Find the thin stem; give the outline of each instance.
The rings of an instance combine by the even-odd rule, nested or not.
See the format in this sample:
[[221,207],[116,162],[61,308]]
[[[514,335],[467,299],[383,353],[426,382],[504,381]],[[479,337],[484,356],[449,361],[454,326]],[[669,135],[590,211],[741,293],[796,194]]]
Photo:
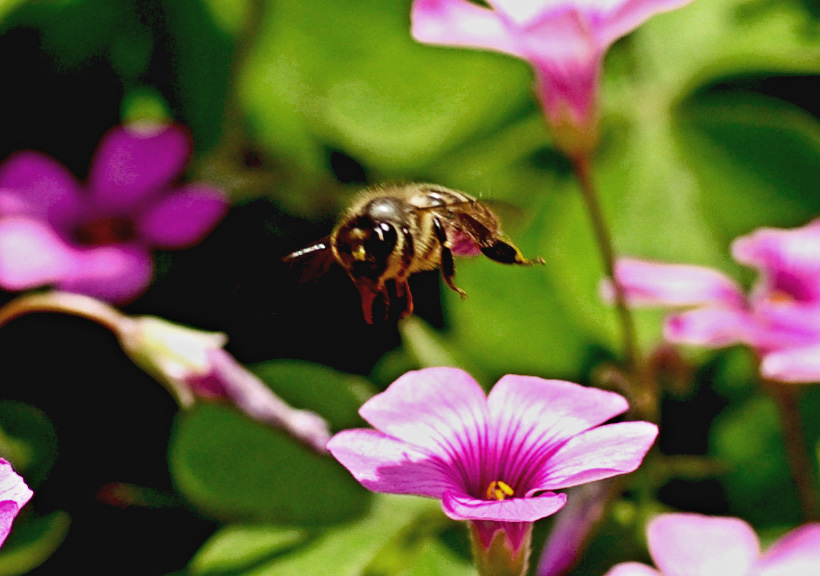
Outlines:
[[11,301],[0,309],[0,326],[4,325],[15,318],[29,313],[62,313],[80,317],[96,322],[115,333],[119,333],[124,323],[129,320],[115,308],[103,302],[87,296],[65,292],[51,291],[52,292],[37,293],[23,296]]
[[612,282],[616,310],[621,331],[622,348],[630,375],[630,381],[633,385],[634,414],[655,422],[658,418],[654,385],[641,356],[634,320],[631,311],[626,302],[624,291],[615,274],[615,263],[616,257],[610,232],[603,215],[592,177],[591,168],[591,159],[587,154],[574,157],[572,163],[593,228],[594,235],[602,258],[605,272]]
[[763,385],[776,403],[780,414],[781,423],[786,452],[792,476],[799,498],[803,515],[805,521],[816,521],[820,519],[820,514],[818,498],[818,487],[808,445],[805,436],[802,415],[800,408],[800,391],[797,386],[766,380]]

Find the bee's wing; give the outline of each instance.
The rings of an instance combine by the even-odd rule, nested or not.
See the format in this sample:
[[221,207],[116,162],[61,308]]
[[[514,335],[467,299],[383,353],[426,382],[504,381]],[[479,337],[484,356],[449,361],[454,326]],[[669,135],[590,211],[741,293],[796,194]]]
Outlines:
[[444,205],[419,208],[419,210],[431,212],[444,223],[453,254],[464,256],[471,256],[480,254],[482,248],[489,246],[500,233],[500,228],[498,220],[494,213],[485,205],[477,200],[468,200],[462,202],[452,203]]
[[331,248],[329,236],[322,239],[289,254],[283,257],[282,261],[298,274],[300,282],[304,283],[318,278],[324,275],[336,262]]
[[489,258],[500,263],[529,265],[536,263],[543,263],[543,259],[530,260],[524,257],[520,250],[501,229],[499,219],[491,209],[479,200],[472,200],[444,206],[437,206],[432,209],[436,215],[448,223],[448,239],[452,244],[452,253],[459,255],[475,255],[480,252]]

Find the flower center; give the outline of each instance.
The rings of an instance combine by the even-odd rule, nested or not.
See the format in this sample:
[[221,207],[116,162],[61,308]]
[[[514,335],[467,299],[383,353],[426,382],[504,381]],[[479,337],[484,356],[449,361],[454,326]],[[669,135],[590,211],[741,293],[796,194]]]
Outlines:
[[75,237],[78,243],[91,246],[113,244],[124,242],[133,239],[135,235],[133,223],[128,218],[106,217],[94,220],[87,223],[78,228],[75,232]]
[[793,303],[795,300],[794,296],[784,291],[779,289],[775,289],[769,295],[768,293],[767,299],[771,304],[780,305]]
[[514,490],[508,484],[501,480],[492,480],[489,484],[486,490],[485,495],[487,500],[497,500],[501,501],[514,496]]

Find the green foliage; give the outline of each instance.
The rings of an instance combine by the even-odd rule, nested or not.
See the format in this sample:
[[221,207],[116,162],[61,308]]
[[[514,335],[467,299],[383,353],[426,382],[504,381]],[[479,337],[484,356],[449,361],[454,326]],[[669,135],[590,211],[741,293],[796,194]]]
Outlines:
[[40,565],[54,553],[67,536],[70,524],[70,517],[66,512],[56,511],[47,516],[35,518],[27,518],[22,522],[15,523],[15,531],[4,544],[0,557],[0,576],[15,576],[27,573]]
[[[31,31],[39,50],[33,61],[60,79],[95,69],[124,119],[172,118],[190,127],[197,150],[191,172],[207,175],[239,200],[232,216],[191,258],[161,255],[161,280],[137,307],[152,313],[185,310],[191,323],[229,331],[233,308],[219,299],[245,277],[272,270],[278,288],[291,280],[274,265],[287,250],[330,231],[328,205],[341,210],[355,183],[433,181],[466,191],[496,205],[509,235],[529,257],[543,256],[546,266],[507,267],[482,258],[457,260],[456,284],[470,295],[464,300],[444,286],[416,301],[441,302],[441,317],[408,320],[399,330],[402,343],[356,376],[303,359],[317,357],[311,349],[290,350],[296,359],[258,353],[253,369],[285,402],[323,415],[333,431],[366,425],[357,413],[361,403],[407,369],[452,362],[468,369],[487,387],[506,372],[590,382],[600,365],[622,357],[614,311],[598,297],[603,271],[588,217],[569,167],[552,146],[526,64],[504,55],[419,45],[409,35],[410,0],[377,3],[371,0],[156,0],[71,0],[31,2],[0,0],[0,27],[5,39]],[[593,173],[618,254],[717,267],[749,286],[754,275],[730,259],[731,239],[760,226],[799,226],[820,214],[820,108],[815,97],[820,76],[820,14],[809,0],[696,0],[680,10],[657,16],[612,48],[605,62],[602,95],[602,138]],[[225,406],[205,404],[175,417],[167,453],[171,482],[184,501],[185,512],[219,526],[185,569],[192,575],[461,576],[469,573],[467,541],[455,537],[437,502],[369,495],[335,462]],[[798,501],[789,476],[777,410],[755,380],[755,360],[746,349],[684,354],[693,381],[683,393],[663,396],[692,405],[685,439],[660,436],[668,455],[690,457],[716,491],[666,495],[664,504],[740,516],[773,533],[800,522]],[[0,574],[22,574],[47,559],[69,532],[68,516],[47,483],[58,459],[57,434],[47,409],[4,400],[0,405],[0,454],[10,458],[36,492],[42,485],[54,501],[31,503],[37,512],[21,516],[0,556]],[[322,279],[298,290],[321,298],[297,304],[305,309],[304,325],[254,331],[230,335],[231,342],[288,341],[292,330],[332,333],[340,349],[371,327],[352,326],[349,314],[325,322],[308,313],[321,304],[347,305]],[[620,523],[609,517],[579,573],[601,574],[613,561],[626,559],[621,536],[637,522]],[[25,130],[5,137],[6,153],[31,145],[28,128],[40,125],[42,110],[67,105],[56,89],[33,110],[4,112],[24,116]],[[637,311],[637,329],[646,354],[661,341],[662,312]],[[812,446],[820,436],[820,393],[804,394],[804,414]],[[257,312],[261,319],[297,300],[273,291]],[[198,257],[209,269],[200,276],[178,280]],[[627,550],[633,559],[645,552],[641,539],[630,534]],[[162,419],[149,414],[139,435],[162,428]],[[328,349],[329,365],[362,365]],[[90,134],[117,119],[89,118]],[[353,178],[332,162],[339,155],[355,168]],[[675,470],[654,471],[648,476],[676,481]],[[77,133],[63,134],[53,137],[72,149]],[[690,449],[691,437],[704,438],[700,451]],[[8,64],[18,57],[10,46],[2,56]],[[165,468],[144,480],[161,484]],[[82,405],[77,420],[98,409]]]
[[[311,536],[273,526],[230,526],[214,535],[192,562],[190,571],[195,575],[215,575],[222,574],[284,576],[310,574],[334,574],[340,576],[354,576],[365,573],[374,575],[391,573],[451,576],[470,573],[470,569],[439,544],[425,536],[415,542],[412,554],[403,553],[392,544],[414,532],[414,527],[429,524],[431,513],[438,505],[434,502],[404,497],[379,496],[373,499],[373,506],[367,515],[336,530],[316,533]],[[395,564],[397,555],[401,558],[401,572],[383,572],[381,567],[387,564]],[[301,540],[305,545],[297,548],[293,545]],[[437,566],[433,572],[427,571],[429,566]]]
[[217,406],[204,406],[179,416],[169,453],[170,468],[177,487],[182,494],[204,511],[224,519],[261,520],[304,525],[340,522],[362,512],[368,502],[368,494],[329,456],[316,454],[283,434],[251,421],[231,409]]

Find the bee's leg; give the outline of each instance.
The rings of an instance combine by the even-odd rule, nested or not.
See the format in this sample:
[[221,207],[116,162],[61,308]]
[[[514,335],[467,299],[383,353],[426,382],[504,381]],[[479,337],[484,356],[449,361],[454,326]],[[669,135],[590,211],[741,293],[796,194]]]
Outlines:
[[481,252],[489,258],[500,263],[524,265],[544,264],[543,258],[527,259],[516,246],[503,235],[500,235],[492,239],[492,242],[480,247]]
[[391,307],[394,307],[397,313],[395,315],[398,319],[403,318],[411,314],[414,308],[413,303],[412,294],[407,283],[406,279],[397,279],[391,283],[394,285],[394,297],[391,301]]
[[450,244],[447,238],[446,232],[439,218],[434,217],[433,222],[434,230],[441,247],[441,252],[440,256],[442,277],[449,288],[456,292],[463,298],[467,296],[466,292],[458,287],[454,284],[455,266]]

